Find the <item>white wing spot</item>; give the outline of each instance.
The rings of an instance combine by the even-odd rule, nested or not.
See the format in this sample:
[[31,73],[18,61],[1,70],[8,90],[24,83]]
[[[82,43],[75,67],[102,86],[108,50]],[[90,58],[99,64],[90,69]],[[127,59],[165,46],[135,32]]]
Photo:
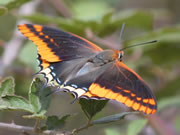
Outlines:
[[52,72],[50,73],[54,76],[52,77],[56,77],[56,73]]
[[74,84],[71,84],[72,87],[77,88],[78,88],[78,86]]

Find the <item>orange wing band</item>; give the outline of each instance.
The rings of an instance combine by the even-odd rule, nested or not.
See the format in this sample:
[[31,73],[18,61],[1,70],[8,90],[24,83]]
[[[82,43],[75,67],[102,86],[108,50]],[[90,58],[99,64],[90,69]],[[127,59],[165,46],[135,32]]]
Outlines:
[[[20,32],[24,34],[24,36],[25,36],[31,40],[35,43],[38,49],[38,52],[42,59],[48,62],[58,62],[62,60],[52,51],[52,50],[48,45],[48,43],[44,42],[42,37],[41,39],[40,35],[41,37],[43,34],[45,39],[49,39],[51,42],[52,44],[53,42],[53,40],[49,38],[50,37],[44,35],[42,31],[43,27],[38,25],[33,25],[34,29],[33,30],[29,28],[28,28],[26,24],[22,24],[24,25],[19,25],[18,27]],[[33,31],[34,30],[36,31]],[[36,34],[37,33],[39,34]]]
[[145,113],[146,114],[154,114],[156,111],[157,110],[150,106],[155,106],[156,104],[155,100],[151,98],[149,99],[144,99],[137,97],[136,101],[134,98],[131,99],[130,97],[135,97],[136,95],[134,93],[130,93],[132,92],[128,90],[124,90],[122,91],[130,94],[127,96],[123,96],[122,94],[113,92],[111,89],[106,89],[105,87],[101,87],[99,84],[93,83],[89,88],[89,90],[91,93],[100,97],[111,99],[118,101],[133,109],[137,111],[141,111]]

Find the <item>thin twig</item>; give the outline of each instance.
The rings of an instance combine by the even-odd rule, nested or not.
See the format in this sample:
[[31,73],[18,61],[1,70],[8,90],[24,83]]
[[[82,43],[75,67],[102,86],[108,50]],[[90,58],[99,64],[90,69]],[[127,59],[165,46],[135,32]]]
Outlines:
[[72,133],[73,134],[77,133],[83,130],[87,129],[92,126],[94,125],[91,123],[91,119],[89,119],[87,124],[84,126],[80,128],[76,129],[73,130]]
[[[35,134],[34,129],[33,127],[32,127],[17,125],[13,123],[7,124],[9,123],[4,123],[0,122],[0,129],[3,129],[7,131],[12,131],[16,132],[23,133]],[[59,131],[49,130],[44,130],[46,131],[38,132],[38,134],[51,135],[72,135],[72,133],[68,131],[58,132]]]

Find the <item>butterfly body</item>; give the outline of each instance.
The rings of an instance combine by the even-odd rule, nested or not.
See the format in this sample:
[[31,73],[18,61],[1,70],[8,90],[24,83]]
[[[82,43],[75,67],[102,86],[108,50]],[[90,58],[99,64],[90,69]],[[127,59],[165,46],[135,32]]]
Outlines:
[[45,26],[28,24],[18,25],[19,30],[27,37],[35,43],[38,49],[38,59],[40,63],[39,67],[41,68],[39,72],[40,74],[44,74],[44,76],[49,84],[53,83],[54,84],[62,88],[66,91],[70,92],[74,95],[76,99],[80,98],[95,99],[99,100],[102,99],[112,99],[120,102],[134,109],[134,110],[141,111],[147,114],[152,114],[156,112],[157,108],[157,104],[155,98],[152,93],[150,89],[147,85],[142,79],[139,75],[122,63],[123,52],[118,50],[104,50],[87,40],[83,38],[76,35],[59,30],[51,28]]
[[99,53],[94,57],[88,60],[90,61],[96,65],[100,65],[98,66],[105,64],[110,63],[108,62],[112,62],[116,60],[121,60],[122,54],[122,52],[121,51],[109,50],[105,50]]

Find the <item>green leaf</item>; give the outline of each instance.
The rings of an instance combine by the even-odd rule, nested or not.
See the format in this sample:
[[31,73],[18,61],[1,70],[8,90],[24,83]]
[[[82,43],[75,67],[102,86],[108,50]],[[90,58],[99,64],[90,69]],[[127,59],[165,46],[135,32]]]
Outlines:
[[30,104],[29,103],[25,98],[18,96],[9,96],[7,95],[1,98],[0,99],[0,104],[1,102],[0,106],[0,110],[21,110],[26,111],[32,113],[32,109]]
[[71,115],[70,116],[69,114],[64,116],[61,118],[56,117],[58,116],[50,116],[48,117],[46,122],[46,126],[48,130],[54,130],[62,128],[65,124],[65,122]]
[[137,112],[125,112],[117,114],[116,114],[104,117],[97,120],[92,121],[91,123],[94,124],[104,124],[113,122],[118,121],[124,119],[125,116],[128,115],[133,114],[137,114]]
[[43,119],[45,118],[45,114],[47,111],[50,102],[50,98],[51,97],[47,96],[50,92],[50,90],[48,87],[43,89],[43,82],[38,79],[38,78],[33,81],[30,88],[29,93],[29,101],[26,99],[20,96],[15,95],[14,92],[14,80],[12,77],[8,77],[10,78],[7,78],[1,82],[0,93],[0,110],[23,110],[32,113],[31,115],[24,116],[24,118],[35,119],[40,118],[38,119]]
[[80,104],[82,109],[88,118],[88,119],[92,119],[93,116],[97,114],[95,113],[97,113],[103,109],[109,100],[100,100],[88,99],[88,100],[83,98],[82,97],[79,101]]
[[40,118],[40,119],[45,117],[44,114],[46,113],[50,103],[50,96],[46,96],[50,93],[50,88],[48,87],[44,88],[44,84],[43,83],[39,78],[35,78],[32,82],[31,87],[30,85],[29,96],[29,101],[32,107],[33,115],[27,116],[24,117],[27,118]]
[[180,97],[180,96],[172,96],[174,97],[169,97],[162,99],[159,101],[158,102],[158,110],[161,111],[163,109],[171,107],[180,107],[180,99],[179,101]]
[[15,91],[14,90],[15,85],[14,80],[15,79],[11,77],[7,77],[9,78],[4,78],[6,79],[2,80],[0,88],[0,97],[3,97],[7,95],[13,95]]
[[34,79],[30,87],[29,94],[29,101],[33,108],[33,112],[36,113],[38,113],[40,111],[41,107],[41,103],[40,103],[38,91],[40,88],[38,88],[39,83],[42,83],[40,81],[35,79],[35,81]]
[[109,129],[105,129],[105,135],[121,135],[121,134],[117,129],[111,128],[107,128]]
[[20,96],[16,96],[15,94],[14,87],[15,87],[14,78],[10,77],[5,78],[1,83],[0,92],[0,110],[23,110],[28,112],[32,112],[32,110],[31,106],[28,101],[24,98]]
[[0,16],[2,16],[6,14],[7,14],[8,10],[6,7],[0,6]]
[[134,120],[130,122],[128,126],[127,135],[138,135],[143,128],[144,128],[148,121],[146,120],[148,119],[140,119],[138,120]]

